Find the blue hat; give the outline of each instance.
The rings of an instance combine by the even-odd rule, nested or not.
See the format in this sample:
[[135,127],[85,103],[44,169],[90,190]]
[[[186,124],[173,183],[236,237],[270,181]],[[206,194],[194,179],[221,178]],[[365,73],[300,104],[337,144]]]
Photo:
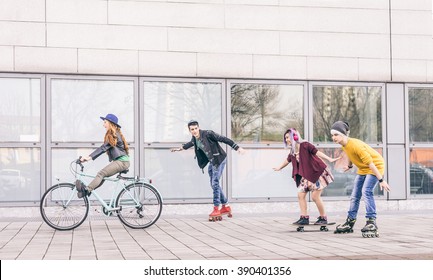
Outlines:
[[120,128],[122,127],[118,124],[118,118],[113,114],[107,114],[106,117],[99,117],[103,120],[107,120],[114,124]]

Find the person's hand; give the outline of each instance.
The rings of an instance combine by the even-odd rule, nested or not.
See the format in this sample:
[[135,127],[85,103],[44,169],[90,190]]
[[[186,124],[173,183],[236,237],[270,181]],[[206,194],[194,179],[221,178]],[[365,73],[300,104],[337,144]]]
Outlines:
[[390,187],[386,181],[382,181],[384,182],[379,183],[380,189],[386,191],[386,192],[390,192]]
[[81,157],[80,160],[82,162],[90,161],[92,158],[89,156],[85,157]]
[[273,167],[273,170],[276,171],[281,171],[281,168],[277,167]]
[[182,151],[182,148],[173,148],[169,150],[172,152],[181,151]]
[[330,158],[329,161],[331,163],[335,162],[341,159],[343,157],[339,156],[341,157],[334,158]]
[[239,154],[243,155],[247,152],[241,147],[240,146],[238,150],[237,150]]
[[354,167],[353,163],[352,165],[349,165],[342,169],[343,172],[346,172],[350,170]]

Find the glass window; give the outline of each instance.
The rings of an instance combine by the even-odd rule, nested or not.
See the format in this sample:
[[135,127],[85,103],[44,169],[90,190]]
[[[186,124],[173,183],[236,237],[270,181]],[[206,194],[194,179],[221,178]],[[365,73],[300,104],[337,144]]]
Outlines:
[[0,201],[39,201],[41,196],[40,191],[41,180],[40,176],[41,172],[40,167],[40,149],[34,148],[0,148]]
[[212,190],[209,182],[209,178],[206,165],[204,172],[198,167],[195,157],[194,149],[189,149],[182,152],[172,153],[167,149],[150,149],[145,149],[144,157],[145,169],[145,176],[151,179],[160,192],[164,199],[173,199],[182,200],[202,198],[208,199],[212,202]]
[[433,106],[430,105],[433,104],[433,88],[409,88],[409,136],[410,142],[418,142],[433,143]]
[[167,147],[159,143],[178,143],[172,145],[176,147],[191,140],[191,135],[187,127],[188,120],[194,119],[198,121],[201,129],[212,130],[218,133],[222,134],[222,83],[214,82],[205,83],[197,82],[153,81],[143,81],[144,142],[153,143],[151,147],[146,147],[144,153],[144,173],[146,177],[151,178],[160,191],[164,199],[182,200],[201,199],[205,198],[212,202],[212,193],[206,166],[203,173],[197,164],[194,153],[194,148],[180,153],[171,153]]
[[291,178],[292,172],[291,164],[279,172],[275,171],[271,168],[280,166],[287,157],[288,151],[283,149],[248,149],[245,155],[233,154],[232,159],[232,198],[297,198],[297,190],[295,181]]
[[414,195],[419,194],[433,194],[433,148],[410,148],[410,194]]
[[425,104],[432,104],[433,100],[433,88],[422,88],[408,87],[409,123],[409,140],[411,144],[416,143],[426,143],[424,147],[412,147],[409,149],[410,155],[410,168],[409,172],[410,184],[410,194],[413,195],[433,194],[433,148],[431,145],[433,142],[433,107]]
[[288,128],[293,127],[302,132],[304,131],[303,105],[304,95],[304,85],[280,85],[258,84],[233,84],[231,87],[231,133],[233,140],[244,143],[263,143],[282,142],[282,135]]
[[176,142],[189,141],[190,135],[187,128],[187,124],[189,120],[194,119],[198,121],[201,128],[216,131],[214,132],[221,133],[222,99],[222,83],[207,83],[193,82],[189,83],[179,82],[154,82],[144,81],[144,122],[145,126],[144,133],[144,142]]
[[372,143],[382,142],[382,117],[381,102],[382,87],[378,86],[327,86],[313,85],[313,130],[314,142],[332,142],[330,131],[331,126],[335,121],[342,120],[347,121],[350,126],[350,136],[360,139],[366,142]]
[[133,142],[134,136],[134,81],[81,80],[56,79],[51,79],[51,112],[52,128],[51,130],[53,142],[103,142],[103,137],[105,133],[100,116],[105,116],[109,113],[115,114],[119,119],[119,123],[122,127],[122,131],[128,142]]
[[5,142],[40,142],[40,86],[40,79],[24,78],[0,78],[0,99],[1,97],[0,108],[1,115],[0,122],[0,130],[8,133],[0,133],[0,141]]

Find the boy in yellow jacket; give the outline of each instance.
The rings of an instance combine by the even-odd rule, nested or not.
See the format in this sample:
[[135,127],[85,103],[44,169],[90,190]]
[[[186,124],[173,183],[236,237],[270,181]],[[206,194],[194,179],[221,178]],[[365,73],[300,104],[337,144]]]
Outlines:
[[350,205],[346,222],[342,225],[338,225],[334,233],[346,233],[353,232],[353,226],[355,224],[361,198],[363,195],[366,209],[366,216],[367,222],[362,231],[364,237],[378,237],[376,221],[376,208],[373,191],[378,182],[381,189],[390,192],[390,187],[387,182],[383,179],[385,168],[385,163],[383,158],[378,152],[362,141],[358,139],[349,137],[349,126],[348,122],[338,121],[331,126],[331,133],[333,141],[341,145],[343,150],[349,158],[349,163],[345,171],[356,165],[358,169],[351,196]]

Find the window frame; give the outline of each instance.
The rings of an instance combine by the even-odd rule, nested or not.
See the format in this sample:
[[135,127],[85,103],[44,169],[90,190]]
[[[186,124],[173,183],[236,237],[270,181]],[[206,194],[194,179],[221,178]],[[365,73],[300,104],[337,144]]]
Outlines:
[[417,142],[411,142],[409,133],[410,127],[409,116],[410,118],[409,105],[409,88],[424,88],[433,89],[433,84],[408,83],[404,83],[405,111],[405,140],[406,160],[406,190],[407,196],[406,194],[406,199],[413,198],[411,199],[418,198],[422,198],[429,199],[433,198],[433,194],[411,194],[410,187],[411,189],[410,182],[410,168],[411,164],[410,159],[410,149],[423,148],[433,148],[433,143]]
[[[59,79],[64,80],[83,80],[106,81],[133,81],[134,84],[133,89],[133,111],[134,109],[133,117],[135,121],[138,114],[138,77],[130,76],[121,77],[119,76],[115,76],[73,75],[46,75],[46,81],[47,85],[46,92],[46,108],[45,112],[46,116],[46,155],[47,159],[46,180],[48,182],[47,189],[50,185],[52,176],[52,151],[57,148],[63,149],[67,148],[74,149],[85,148],[94,149],[103,144],[102,140],[97,142],[95,141],[69,142],[58,142],[52,141],[52,137],[51,133],[52,129],[52,90],[51,86],[53,80]],[[138,155],[137,143],[138,135],[138,124],[136,121],[133,127],[134,133],[134,139],[128,139],[129,147],[134,150],[134,170],[130,170],[130,174],[139,174],[139,167],[140,161]],[[68,169],[68,166],[64,167]]]
[[[231,131],[231,86],[234,84],[258,84],[303,86],[303,107],[304,131],[301,132],[304,139],[308,139],[308,126],[309,126],[307,110],[308,98],[308,85],[307,81],[299,81],[295,80],[291,81],[283,80],[263,80],[257,79],[253,80],[239,79],[228,79],[226,87],[227,103],[226,102],[227,121],[226,119],[227,129],[226,133],[229,138],[232,138]],[[227,173],[227,179],[230,187],[227,194],[232,201],[244,201],[251,202],[258,201],[263,202],[263,200],[276,202],[285,201],[297,201],[297,197],[233,197],[233,173],[231,168],[228,168]],[[282,139],[280,143],[248,143],[242,144],[242,147],[248,151],[256,149],[260,150],[273,149],[284,149],[283,142]],[[233,162],[233,156],[231,151],[227,151],[227,158],[229,162]],[[290,176],[287,180],[291,180]],[[284,134],[284,131],[280,132]]]
[[[45,96],[46,88],[46,78],[44,74],[18,74],[0,73],[0,78],[19,79],[39,79],[40,81],[40,133],[38,142],[32,141],[25,142],[13,141],[0,141],[0,148],[10,148],[14,149],[18,148],[39,149],[40,155],[40,185],[37,187],[41,197],[45,190],[46,182],[46,152],[46,137],[45,139],[46,131],[46,125],[45,121],[46,117],[46,101]],[[1,201],[0,205],[5,206],[11,205],[16,206],[30,206],[36,203],[32,201]]]
[[[365,142],[375,149],[382,149],[382,155],[386,164],[387,160],[387,141],[386,126],[387,122],[386,115],[386,83],[352,82],[340,82],[318,81],[312,81],[308,83],[309,87],[308,96],[309,102],[307,107],[308,113],[308,119],[310,124],[309,131],[310,139],[314,139],[313,114],[313,86],[335,86],[340,87],[344,86],[357,87],[381,87],[381,99],[382,137],[382,142],[378,142],[374,143],[370,142]],[[340,145],[332,142],[328,143],[323,142],[315,143],[311,141],[317,148],[340,148]],[[345,196],[333,196],[327,197],[328,196],[321,197],[325,200],[350,200],[350,195]],[[386,200],[388,196],[385,192],[383,195],[377,196],[376,195],[375,199]],[[388,170],[385,170],[385,177],[387,174]],[[359,139],[363,141],[365,140]]]
[[[153,149],[169,149],[174,147],[178,147],[190,139],[180,139],[174,142],[145,142],[144,135],[145,131],[144,112],[144,98],[145,100],[144,91],[144,82],[191,83],[216,83],[221,84],[221,133],[224,135],[227,129],[226,125],[227,111],[225,111],[226,97],[225,89],[226,87],[226,79],[208,78],[179,78],[157,77],[152,77],[140,76],[138,80],[139,85],[139,94],[138,98],[139,112],[138,118],[139,128],[138,132],[139,136],[138,145],[139,154],[138,156],[141,160],[139,172],[145,175],[146,168],[145,157],[146,150]],[[227,187],[227,167],[223,173],[220,183],[222,188],[228,196]],[[208,198],[188,198],[187,203],[202,203],[212,198]],[[179,198],[169,198],[170,203],[185,203],[185,199]],[[187,128],[185,123],[185,125],[185,131]],[[227,149],[224,146],[223,149]]]

